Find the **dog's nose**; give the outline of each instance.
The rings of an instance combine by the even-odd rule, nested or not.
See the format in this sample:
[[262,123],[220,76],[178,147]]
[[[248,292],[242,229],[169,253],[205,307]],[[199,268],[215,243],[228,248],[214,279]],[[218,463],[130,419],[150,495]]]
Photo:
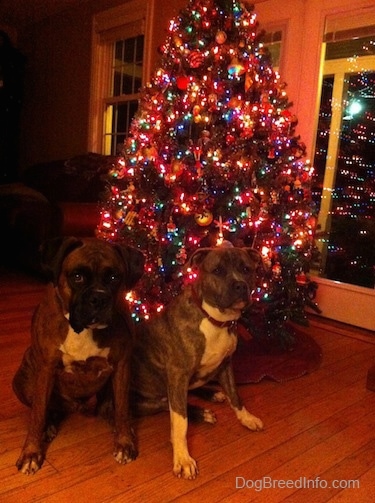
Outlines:
[[89,304],[95,309],[101,309],[105,307],[109,304],[111,297],[107,294],[109,293],[102,291],[99,290],[91,292],[91,293],[88,300]]
[[232,285],[233,291],[237,296],[242,296],[240,297],[247,296],[248,294],[248,287],[245,281],[234,281]]

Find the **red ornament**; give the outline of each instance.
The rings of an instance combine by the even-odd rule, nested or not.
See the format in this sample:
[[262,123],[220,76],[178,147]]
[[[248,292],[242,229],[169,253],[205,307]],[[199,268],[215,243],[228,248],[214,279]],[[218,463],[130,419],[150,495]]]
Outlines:
[[199,68],[202,64],[204,60],[204,55],[199,51],[195,50],[190,53],[188,57],[189,64],[191,68]]
[[308,173],[307,172],[303,172],[300,177],[301,182],[304,183],[302,182],[306,182],[308,181],[310,177]]
[[282,272],[282,268],[280,264],[281,263],[275,263],[272,267],[272,273],[274,277],[280,277],[280,276]]
[[235,136],[229,133],[226,136],[226,140],[227,144],[233,144],[235,141]]
[[218,101],[218,97],[216,93],[210,93],[208,96],[208,100],[209,110],[212,111],[217,110],[218,106],[217,105]]
[[290,111],[286,109],[282,111],[280,115],[286,119],[290,119],[292,115]]
[[317,219],[313,216],[310,216],[306,221],[306,226],[311,229],[315,229],[317,223]]
[[302,272],[296,275],[296,283],[299,285],[306,285],[308,283],[308,279],[305,273]]
[[178,88],[179,89],[184,91],[187,89],[189,82],[189,78],[185,76],[179,76],[176,80],[176,84]]
[[174,222],[173,221],[172,217],[171,216],[167,225],[167,232],[171,233],[175,232],[176,228],[176,226]]

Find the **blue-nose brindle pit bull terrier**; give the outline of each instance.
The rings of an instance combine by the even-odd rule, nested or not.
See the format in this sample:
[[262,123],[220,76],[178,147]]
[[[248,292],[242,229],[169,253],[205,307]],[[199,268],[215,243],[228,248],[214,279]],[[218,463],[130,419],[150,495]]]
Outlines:
[[[261,263],[261,258],[258,252],[249,248],[219,247],[197,249],[188,262],[187,267],[197,272],[197,278],[193,283],[185,287],[181,294],[171,301],[161,314],[139,327],[132,362],[132,386],[139,414],[154,413],[163,410],[170,410],[171,438],[173,450],[173,471],[176,476],[188,479],[194,479],[198,472],[196,461],[190,456],[187,444],[188,412],[188,392],[197,388],[212,380],[218,380],[230,404],[241,424],[252,430],[261,430],[263,426],[262,421],[247,411],[237,394],[231,363],[231,356],[235,350],[237,342],[236,325],[242,311],[251,301],[251,293],[256,283],[256,271]],[[202,419],[215,423],[214,415],[208,411],[202,411]],[[196,408],[193,415],[197,416]]]

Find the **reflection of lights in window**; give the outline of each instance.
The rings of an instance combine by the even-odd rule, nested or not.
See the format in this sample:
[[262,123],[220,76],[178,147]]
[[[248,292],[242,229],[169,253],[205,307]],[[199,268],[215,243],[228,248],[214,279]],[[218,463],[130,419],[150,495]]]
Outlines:
[[360,102],[356,101],[355,101],[351,103],[349,107],[349,112],[352,116],[359,113],[362,109],[362,106]]
[[344,120],[348,120],[352,119],[354,115],[356,115],[362,111],[362,105],[359,101],[353,100],[349,105],[347,109],[347,115],[344,117],[343,118]]

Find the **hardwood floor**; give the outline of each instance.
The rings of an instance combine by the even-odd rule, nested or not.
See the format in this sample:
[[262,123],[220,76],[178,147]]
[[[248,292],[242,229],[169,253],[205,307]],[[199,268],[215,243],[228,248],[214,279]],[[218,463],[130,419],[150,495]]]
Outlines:
[[117,465],[112,456],[112,433],[109,426],[99,418],[73,415],[63,424],[58,436],[49,447],[42,469],[33,476],[24,476],[16,470],[15,463],[25,438],[30,411],[18,402],[11,389],[11,380],[29,340],[29,329],[32,312],[45,286],[37,280],[18,273],[3,273],[0,278],[0,388],[1,392],[0,425],[0,500],[8,503],[51,502],[149,502],[248,502],[252,501],[269,502],[289,501],[300,502],[364,502],[375,501],[375,393],[366,389],[367,370],[375,363],[375,336],[367,332],[332,323],[313,317],[309,328],[304,329],[320,344],[323,354],[322,366],[310,375],[283,383],[264,380],[257,384],[240,386],[240,393],[251,411],[262,418],[265,424],[264,432],[254,433],[242,428],[227,404],[214,404],[210,407],[217,413],[218,421],[215,426],[205,424],[189,426],[188,440],[192,456],[198,461],[200,474],[195,481],[177,480],[171,472],[172,456],[169,440],[169,417],[165,413],[135,421],[140,453],[137,460],[126,466]]

